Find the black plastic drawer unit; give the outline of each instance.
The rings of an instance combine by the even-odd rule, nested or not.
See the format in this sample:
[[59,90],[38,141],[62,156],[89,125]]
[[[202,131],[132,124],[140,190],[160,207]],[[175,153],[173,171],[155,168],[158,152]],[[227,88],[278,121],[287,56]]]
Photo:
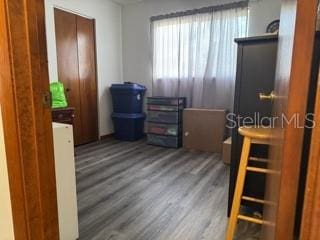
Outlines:
[[152,104],[148,105],[148,110],[151,111],[168,111],[173,112],[180,111],[184,109],[184,105],[180,104],[182,105],[170,106],[172,105],[155,105]]
[[179,98],[161,97],[151,97],[147,99],[147,104],[153,105],[151,104],[160,105],[174,105],[172,106],[181,105],[185,105],[185,98]]
[[177,148],[181,146],[181,138],[177,137],[169,136],[165,136],[152,134],[148,134],[147,137],[147,143],[153,145],[162,146],[172,148]]
[[162,146],[165,147],[178,148],[182,146],[182,116],[183,110],[186,105],[186,98],[158,97],[151,97],[147,99],[148,108],[147,123],[148,143],[154,145]]
[[147,118],[148,122],[165,123],[178,124],[180,121],[181,123],[182,115],[182,111],[176,112],[155,111],[148,111],[148,116]]
[[155,123],[149,122],[147,125],[148,133],[156,134],[160,135],[173,136],[177,136],[181,133],[182,129],[181,127],[175,124],[165,124]]

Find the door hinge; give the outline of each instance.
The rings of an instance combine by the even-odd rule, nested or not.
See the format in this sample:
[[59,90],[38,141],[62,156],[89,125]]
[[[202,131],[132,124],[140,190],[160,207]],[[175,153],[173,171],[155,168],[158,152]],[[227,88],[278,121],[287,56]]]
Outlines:
[[51,96],[51,92],[49,91],[47,91],[43,93],[42,96],[42,102],[45,107],[51,108],[52,100]]

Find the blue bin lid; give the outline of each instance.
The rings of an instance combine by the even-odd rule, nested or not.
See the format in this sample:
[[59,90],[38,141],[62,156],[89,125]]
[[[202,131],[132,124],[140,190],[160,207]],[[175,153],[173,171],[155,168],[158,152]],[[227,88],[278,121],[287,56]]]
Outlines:
[[146,118],[146,114],[144,113],[129,113],[131,114],[125,113],[112,113],[111,117],[114,118],[121,118],[134,119],[138,119],[142,118],[144,119]]
[[142,92],[146,91],[146,87],[142,85],[136,83],[126,82],[122,84],[112,84],[110,88],[112,90],[135,90],[142,91]]

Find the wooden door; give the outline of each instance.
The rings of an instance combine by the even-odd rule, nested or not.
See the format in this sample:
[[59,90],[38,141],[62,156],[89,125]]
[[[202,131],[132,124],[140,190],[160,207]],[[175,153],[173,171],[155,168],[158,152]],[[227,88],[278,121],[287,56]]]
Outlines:
[[78,57],[77,34],[76,15],[58,9],[54,9],[55,17],[55,22],[57,54],[57,63],[59,80],[63,83],[65,88],[67,97],[68,105],[75,108],[74,129],[74,138],[75,144],[79,144],[81,142],[82,134],[81,111],[81,98],[79,84],[79,70]]
[[320,104],[320,74],[318,76],[317,95],[315,107],[315,114],[314,119],[316,123],[315,128],[313,128],[312,134],[310,151],[308,167],[307,175],[307,179],[305,191],[303,212],[301,229],[300,232],[300,240],[309,240],[318,239],[320,235],[320,229],[319,227],[320,221],[320,163],[319,159],[320,159]]
[[94,20],[85,18],[59,9],[55,9],[55,27],[56,35],[57,57],[58,73],[59,79],[65,86],[67,98],[69,106],[75,108],[74,129],[74,136],[76,145],[87,143],[98,139],[97,89],[96,76],[95,34]]
[[[266,196],[267,200],[273,201],[276,205],[266,205],[264,209],[264,218],[269,224],[264,225],[263,232],[264,239],[291,240],[293,237],[296,208],[296,204],[299,181],[299,176],[301,156],[302,152],[305,116],[308,94],[315,29],[317,0],[300,1],[294,0],[284,0],[282,4],[281,15],[281,23],[279,35],[279,42],[275,90],[276,97],[274,101],[274,115],[279,118],[276,122],[276,130],[274,134],[274,140],[271,147],[269,167],[278,173],[267,176]],[[287,124],[282,116],[288,119],[295,116],[297,121],[292,121]]]
[[12,1],[8,0],[0,0],[0,7],[0,87],[0,99],[3,121],[6,154],[15,238],[17,240],[55,240],[59,239],[58,219],[56,193],[51,114],[49,95],[49,85],[45,33],[44,2],[40,0],[31,0],[27,1],[19,0]]
[[97,140],[98,135],[97,106],[97,94],[96,71],[95,40],[94,36],[95,36],[94,20],[85,18],[77,15],[77,41],[78,51],[79,73],[79,81],[80,97],[81,111],[80,115],[82,126],[82,134],[80,143],[85,143]]

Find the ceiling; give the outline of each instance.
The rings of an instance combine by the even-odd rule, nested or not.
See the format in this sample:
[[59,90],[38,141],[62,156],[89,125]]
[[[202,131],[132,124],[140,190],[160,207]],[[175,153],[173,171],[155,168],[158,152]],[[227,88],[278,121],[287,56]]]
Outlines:
[[112,0],[115,2],[123,5],[127,4],[131,4],[141,2],[145,0]]

